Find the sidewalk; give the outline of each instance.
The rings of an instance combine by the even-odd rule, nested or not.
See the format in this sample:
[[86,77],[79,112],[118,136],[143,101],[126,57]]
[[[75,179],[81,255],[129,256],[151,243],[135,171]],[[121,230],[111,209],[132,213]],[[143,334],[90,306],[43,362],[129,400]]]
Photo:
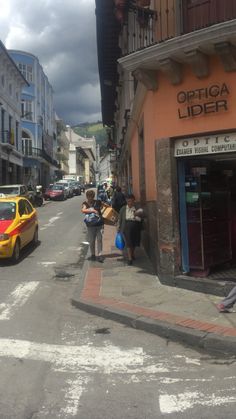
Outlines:
[[173,287],[161,284],[154,272],[150,262],[143,249],[137,249],[137,259],[132,266],[128,266],[124,261],[120,251],[115,248],[114,243],[116,231],[115,227],[105,226],[104,239],[104,253],[105,259],[104,263],[86,261],[84,267],[84,278],[72,300],[72,304],[78,308],[88,312],[126,324],[132,327],[156,334],[164,338],[195,346],[210,352],[215,352],[222,356],[227,354],[236,355],[236,312],[219,314],[215,307],[222,297]]

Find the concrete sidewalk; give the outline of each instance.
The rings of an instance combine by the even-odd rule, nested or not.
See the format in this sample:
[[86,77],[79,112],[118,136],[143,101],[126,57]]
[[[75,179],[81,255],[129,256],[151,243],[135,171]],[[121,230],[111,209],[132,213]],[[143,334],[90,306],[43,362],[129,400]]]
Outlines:
[[104,239],[104,263],[85,261],[83,280],[79,286],[72,301],[73,305],[85,311],[121,322],[135,328],[147,331],[168,339],[177,341],[212,352],[216,352],[222,356],[227,354],[236,355],[236,312],[220,314],[215,307],[222,297],[173,287],[161,284],[154,272],[150,262],[143,249],[137,249],[137,258],[132,266],[128,266],[125,262],[120,251],[115,248],[114,244],[116,231],[115,227],[105,226]]

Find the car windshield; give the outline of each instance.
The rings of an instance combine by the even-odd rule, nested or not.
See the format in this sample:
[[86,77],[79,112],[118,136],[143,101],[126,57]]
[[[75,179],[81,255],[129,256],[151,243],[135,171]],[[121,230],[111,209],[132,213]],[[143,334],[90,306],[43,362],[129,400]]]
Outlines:
[[64,186],[60,185],[55,185],[55,187],[54,185],[52,189],[55,190],[63,190],[64,188]]
[[19,194],[19,189],[16,187],[0,187],[0,193],[2,193],[6,195],[14,195]]
[[16,210],[16,204],[13,202],[0,202],[0,221],[11,220],[12,220],[15,218]]

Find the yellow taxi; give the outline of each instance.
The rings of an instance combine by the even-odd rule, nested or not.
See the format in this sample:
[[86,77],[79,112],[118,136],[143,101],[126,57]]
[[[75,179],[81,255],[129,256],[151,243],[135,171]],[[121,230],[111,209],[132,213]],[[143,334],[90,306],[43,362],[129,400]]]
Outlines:
[[37,213],[35,209],[27,199],[23,197],[5,197],[2,193],[0,196],[0,259],[7,258],[11,258],[13,262],[17,263],[19,261],[21,249],[31,242],[36,245],[38,242],[38,224]]

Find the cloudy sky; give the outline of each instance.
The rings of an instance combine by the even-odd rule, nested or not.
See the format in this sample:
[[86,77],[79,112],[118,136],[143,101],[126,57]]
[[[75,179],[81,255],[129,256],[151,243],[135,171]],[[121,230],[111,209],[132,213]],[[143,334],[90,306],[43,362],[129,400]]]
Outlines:
[[56,113],[63,119],[66,124],[74,125],[81,122],[94,122],[101,120],[100,99],[100,91],[97,64],[96,41],[95,0],[0,0],[0,39],[8,49],[20,49],[31,53],[37,56],[54,90],[54,98]]

